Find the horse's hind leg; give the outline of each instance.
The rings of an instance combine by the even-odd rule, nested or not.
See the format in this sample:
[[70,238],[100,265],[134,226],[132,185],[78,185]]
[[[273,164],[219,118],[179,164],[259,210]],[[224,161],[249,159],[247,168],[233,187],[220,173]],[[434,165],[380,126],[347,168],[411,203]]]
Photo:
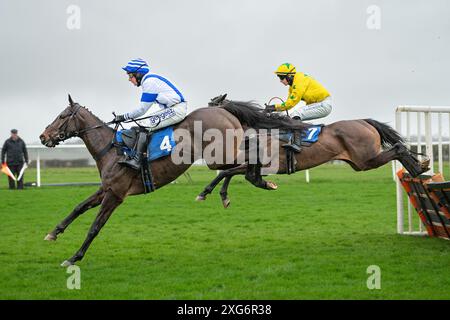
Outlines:
[[368,170],[377,168],[393,160],[399,160],[402,164],[408,171],[413,177],[415,177],[424,172],[428,170],[427,162],[420,163],[404,145],[400,143],[397,143],[389,149],[382,152],[373,158],[365,162],[361,169],[364,170]]
[[97,191],[87,199],[75,207],[73,211],[63,220],[56,226],[54,230],[49,233],[44,239],[48,241],[56,241],[58,234],[63,233],[68,226],[79,216],[88,210],[97,206],[102,202],[105,193],[101,187],[98,191]]
[[361,165],[359,167],[360,170],[364,170],[365,171],[373,169],[380,167],[393,160],[397,160],[398,158],[398,149],[397,144],[387,150],[383,151],[376,156],[366,161]]
[[105,195],[102,202],[100,210],[95,219],[90,229],[84,242],[81,247],[74,256],[73,256],[68,260],[64,261],[61,266],[66,266],[73,265],[77,261],[81,260],[84,256],[87,250],[94,239],[98,234],[109,218],[114,210],[121,204],[123,200],[116,196],[113,192],[109,190]]
[[207,195],[211,193],[214,189],[220,182],[222,180],[227,177],[245,173],[246,172],[247,164],[242,164],[234,168],[222,171],[213,179],[211,183],[207,185],[203,191],[198,195],[196,199],[197,201],[201,201],[205,200]]

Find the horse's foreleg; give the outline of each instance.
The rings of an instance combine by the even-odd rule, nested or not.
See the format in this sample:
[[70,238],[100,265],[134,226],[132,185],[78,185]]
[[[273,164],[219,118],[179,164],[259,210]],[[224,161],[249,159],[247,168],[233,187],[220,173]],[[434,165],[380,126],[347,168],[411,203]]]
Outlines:
[[228,197],[228,188],[230,183],[233,176],[227,176],[221,188],[220,193],[220,194],[224,208],[228,208],[229,204],[230,204],[230,200]]
[[252,164],[254,165],[249,165],[246,172],[245,179],[251,183],[256,187],[268,190],[275,190],[279,187],[273,182],[262,179],[261,172],[261,167],[260,165]]
[[214,189],[220,182],[223,179],[229,176],[232,176],[238,174],[242,174],[246,172],[246,170],[247,164],[242,164],[234,168],[222,171],[215,177],[211,183],[207,185],[203,191],[198,195],[196,199],[197,201],[201,201],[205,200],[207,195],[211,193]]
[[48,241],[53,241],[57,239],[57,235],[64,232],[67,227],[79,216],[88,210],[97,206],[102,202],[105,193],[101,187],[98,191],[92,195],[87,199],[75,207],[73,211],[63,220],[57,225],[53,231],[48,234],[44,239]]
[[228,170],[227,176],[226,174],[225,180],[220,191],[220,195],[222,200],[223,205],[226,209],[230,204],[230,200],[228,197],[228,188],[230,183],[233,176],[240,174],[245,174],[246,181],[248,181],[257,187],[262,188],[268,190],[277,190],[277,185],[270,181],[266,181],[262,179],[261,172],[261,167],[257,165],[247,165],[246,167],[238,168],[241,170],[237,170],[231,173],[229,171],[234,169]]
[[77,261],[81,260],[84,256],[91,243],[98,234],[109,218],[114,210],[121,204],[123,200],[117,197],[111,190],[106,192],[102,202],[100,210],[95,219],[90,229],[84,242],[81,247],[75,255],[71,258],[63,262],[61,266],[66,266],[73,265]]

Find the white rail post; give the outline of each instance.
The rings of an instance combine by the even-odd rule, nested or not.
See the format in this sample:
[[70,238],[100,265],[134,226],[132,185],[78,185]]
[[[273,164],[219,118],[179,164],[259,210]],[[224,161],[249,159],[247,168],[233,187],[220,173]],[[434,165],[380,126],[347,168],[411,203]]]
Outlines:
[[[397,204],[397,233],[401,234],[404,232],[404,228],[403,224],[404,218],[403,195],[403,192],[402,187],[400,181],[398,177],[396,177],[396,182]],[[396,111],[396,130],[401,133],[401,113],[400,111]],[[401,164],[397,161],[396,162],[396,170],[394,171],[398,171],[401,167]]]
[[439,167],[438,169],[441,174],[443,174],[443,156],[442,137],[442,113],[439,113],[438,116],[438,163]]
[[39,149],[37,152],[36,167],[36,172],[37,170],[36,176],[36,181],[37,187],[40,187],[41,185],[41,180],[40,163],[40,158]]
[[431,113],[429,112],[425,112],[425,133],[426,153],[430,158],[430,169],[427,173],[431,175],[435,174],[434,173],[434,163],[432,138],[431,125]]
[[[411,148],[411,113],[412,112],[408,111],[406,113],[406,130],[407,144],[408,148]],[[412,210],[410,201],[407,201],[407,205],[408,225],[408,232],[412,232],[413,228],[412,221]]]

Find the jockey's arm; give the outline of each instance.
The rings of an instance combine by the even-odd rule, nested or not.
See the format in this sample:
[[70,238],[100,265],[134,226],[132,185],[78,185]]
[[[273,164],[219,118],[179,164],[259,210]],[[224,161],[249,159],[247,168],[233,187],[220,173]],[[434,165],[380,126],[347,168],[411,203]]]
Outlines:
[[298,104],[304,95],[308,86],[304,78],[299,81],[296,78],[293,83],[289,90],[289,94],[285,102],[284,102],[280,104],[276,104],[275,107],[276,111],[283,111],[288,110],[292,108]]
[[140,106],[134,110],[125,114],[124,116],[126,120],[133,119],[135,119],[144,115],[156,101],[157,95],[157,94],[146,93],[144,92],[141,97]]

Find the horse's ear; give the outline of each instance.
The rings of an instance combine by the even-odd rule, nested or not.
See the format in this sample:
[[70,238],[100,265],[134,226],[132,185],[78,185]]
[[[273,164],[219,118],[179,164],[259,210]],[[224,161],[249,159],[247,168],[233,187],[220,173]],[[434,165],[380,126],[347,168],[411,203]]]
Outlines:
[[222,94],[218,100],[218,103],[220,103],[224,101],[227,96],[227,94],[223,94],[223,96]]
[[71,107],[72,106],[73,106],[74,103],[72,99],[70,94],[68,94],[68,99]]

